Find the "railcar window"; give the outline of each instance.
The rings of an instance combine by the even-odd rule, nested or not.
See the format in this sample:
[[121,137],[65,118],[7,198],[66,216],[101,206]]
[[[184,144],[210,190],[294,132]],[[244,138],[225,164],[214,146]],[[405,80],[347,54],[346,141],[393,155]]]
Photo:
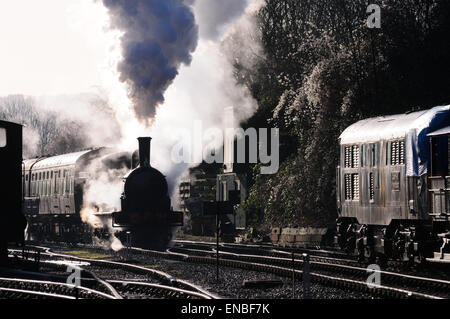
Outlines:
[[70,193],[70,181],[69,177],[66,177],[65,182],[65,193],[68,194]]
[[74,180],[72,176],[70,179],[70,194],[74,194]]
[[361,145],[361,152],[360,156],[361,160],[361,167],[364,167],[365,166],[365,162],[366,158],[365,154],[367,147],[366,149],[365,145]]
[[393,141],[392,140],[390,149],[391,151],[391,159],[390,161],[391,165],[403,165],[405,162],[405,148],[404,141]]
[[376,144],[370,144],[370,159],[371,163],[370,164],[372,167],[377,166],[378,162],[377,160],[378,158],[378,148]]
[[345,180],[345,199],[348,200],[359,200],[359,174],[355,173],[356,174],[345,174],[344,178]]
[[6,147],[7,143],[6,129],[4,128],[0,128],[0,146],[1,148]]
[[354,145],[352,146],[346,146],[344,150],[344,167],[349,168],[355,168],[359,167],[360,149],[358,145]]

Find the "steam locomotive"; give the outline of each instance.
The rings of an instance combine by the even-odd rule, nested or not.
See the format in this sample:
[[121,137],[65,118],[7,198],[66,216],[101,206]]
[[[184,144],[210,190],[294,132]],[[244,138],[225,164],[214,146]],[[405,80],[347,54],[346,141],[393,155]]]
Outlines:
[[[182,213],[171,210],[166,179],[160,172],[150,166],[150,138],[139,138],[140,143],[139,156],[106,148],[91,149],[79,152],[50,157],[44,157],[24,161],[22,174],[23,206],[25,215],[28,221],[27,239],[38,241],[62,241],[72,243],[88,243],[98,240],[106,240],[116,237],[131,244],[155,248],[164,248],[170,240],[175,227],[182,224]],[[123,192],[121,198],[116,201],[121,204],[121,210],[106,203],[101,199],[112,195],[96,191],[97,199],[87,198],[90,188],[110,183],[116,183],[123,178]]]
[[346,128],[340,136],[340,162],[337,168],[337,204],[339,217],[337,221],[337,231],[334,242],[347,252],[357,252],[361,258],[368,258],[373,261],[378,257],[405,260],[416,260],[450,261],[450,195],[450,106],[439,106],[428,110],[397,115],[376,117],[360,121]]

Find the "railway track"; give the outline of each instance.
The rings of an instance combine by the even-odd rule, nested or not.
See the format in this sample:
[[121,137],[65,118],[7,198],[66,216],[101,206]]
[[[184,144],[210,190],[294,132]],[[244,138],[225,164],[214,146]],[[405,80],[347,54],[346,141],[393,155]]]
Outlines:
[[[369,286],[366,281],[370,273],[355,260],[311,255],[310,259],[310,281],[329,286],[359,291],[368,292],[372,295],[397,298],[424,298],[431,299],[450,298],[450,281],[435,279],[379,270],[375,271],[380,275],[382,284],[378,286]],[[266,272],[289,278],[293,276],[298,280],[302,280],[303,272],[303,255],[267,247],[262,250],[258,247],[248,248],[257,250],[258,254],[247,254],[233,252],[233,247],[224,245],[220,247],[219,262],[221,266],[240,268],[253,271]],[[52,253],[47,249],[42,254],[50,254],[54,257],[64,258],[81,262],[89,262],[109,267],[119,267],[133,272],[146,274],[158,278],[170,287],[195,293],[193,296],[182,292],[174,292],[174,298],[219,298],[202,289],[172,277],[166,273],[136,265],[112,261],[86,259],[63,254]],[[216,252],[213,244],[189,243],[183,247],[174,247],[164,252],[131,247],[126,254],[134,254],[200,264],[216,264]],[[111,285],[123,295],[127,293],[127,289],[134,290],[139,294],[149,289],[159,289],[158,287],[130,281],[115,282],[111,281]],[[237,251],[242,252],[243,247],[237,247]],[[166,293],[171,296],[172,291]],[[150,297],[153,292],[147,293]],[[125,290],[119,291],[118,287]]]
[[[367,292],[379,296],[402,298],[422,298],[433,299],[450,298],[450,281],[407,275],[399,273],[375,270],[380,275],[383,285],[367,285],[367,279],[369,275],[367,268],[352,266],[345,264],[348,260],[340,259],[335,264],[336,258],[312,256],[310,263],[311,272],[310,274],[311,280],[322,284]],[[220,252],[219,265],[224,266],[241,268],[272,273],[286,277],[292,277],[293,273],[296,279],[302,280],[303,272],[303,261],[298,254],[294,254],[294,259],[280,257],[233,253],[229,252]],[[133,248],[133,252],[196,263],[215,264],[216,260],[214,248],[209,251],[198,249],[187,249],[183,252],[182,248],[177,247],[164,252],[159,252],[137,248]]]
[[76,287],[76,286],[58,282],[25,279],[5,278],[0,278],[0,296],[5,298],[24,297],[28,297],[42,299],[49,299],[47,298],[56,299],[116,299],[114,296],[95,290],[85,287],[80,286]]
[[0,299],[76,299],[75,297],[65,296],[66,295],[52,294],[46,293],[27,290],[16,289],[6,288],[0,288]]
[[127,280],[103,280],[99,278],[92,272],[88,272],[97,281],[107,288],[110,294],[117,299],[128,298],[135,296],[149,298],[180,299],[218,299],[219,297],[209,292],[198,286],[183,280],[174,277],[162,271],[128,263],[106,260],[75,257],[71,255],[52,252],[50,247],[34,246],[33,247],[40,250],[41,262],[46,266],[64,271],[67,265],[71,265],[74,262],[83,263],[103,268],[119,269],[136,274],[140,274],[159,281],[161,284],[150,283]]
[[[329,257],[332,256],[336,256],[334,252],[330,252],[323,250],[314,250],[304,249],[299,252],[281,250],[278,248],[268,246],[264,247],[248,247],[236,246],[236,248],[227,244],[221,244],[219,250],[220,252],[224,254],[252,255],[280,258],[291,257],[293,253],[296,259],[303,257],[303,253],[307,253],[312,261],[322,262],[346,265],[361,266],[360,262],[353,258],[343,258],[342,254],[337,255],[340,257]],[[197,246],[189,244],[186,246],[180,243],[182,245],[177,245],[169,250],[174,251],[178,249],[202,255],[209,255],[216,252],[216,246],[214,245]],[[193,248],[186,248],[191,247]]]

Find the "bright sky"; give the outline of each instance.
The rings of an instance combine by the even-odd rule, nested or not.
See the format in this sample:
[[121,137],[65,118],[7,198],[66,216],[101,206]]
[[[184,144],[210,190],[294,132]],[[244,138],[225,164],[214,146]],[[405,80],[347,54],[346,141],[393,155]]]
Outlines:
[[113,34],[105,32],[104,27],[107,22],[107,14],[100,1],[95,4],[90,0],[0,0],[0,96],[11,94],[42,95],[74,94],[82,92],[92,91],[94,87],[103,85],[113,69],[115,68],[111,53],[112,47],[116,42]]

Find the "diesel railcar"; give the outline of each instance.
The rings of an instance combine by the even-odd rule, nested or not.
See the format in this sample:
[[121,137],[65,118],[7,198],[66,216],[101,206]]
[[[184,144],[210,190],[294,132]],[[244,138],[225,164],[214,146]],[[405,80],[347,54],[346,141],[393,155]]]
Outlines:
[[22,125],[10,122],[0,121],[0,164],[2,168],[2,183],[0,183],[0,192],[2,207],[0,211],[0,264],[7,264],[7,246],[8,242],[24,242],[24,231],[26,227],[26,220],[22,213],[22,195],[20,179],[21,174],[22,152]]
[[358,252],[360,256],[373,260],[377,257],[407,260],[423,260],[434,256],[434,252],[438,250],[437,258],[448,258],[448,249],[450,206],[448,191],[450,168],[450,106],[440,106],[427,110],[361,120],[345,129],[340,136],[340,162],[337,168],[337,201],[338,213],[336,242],[345,250]]

